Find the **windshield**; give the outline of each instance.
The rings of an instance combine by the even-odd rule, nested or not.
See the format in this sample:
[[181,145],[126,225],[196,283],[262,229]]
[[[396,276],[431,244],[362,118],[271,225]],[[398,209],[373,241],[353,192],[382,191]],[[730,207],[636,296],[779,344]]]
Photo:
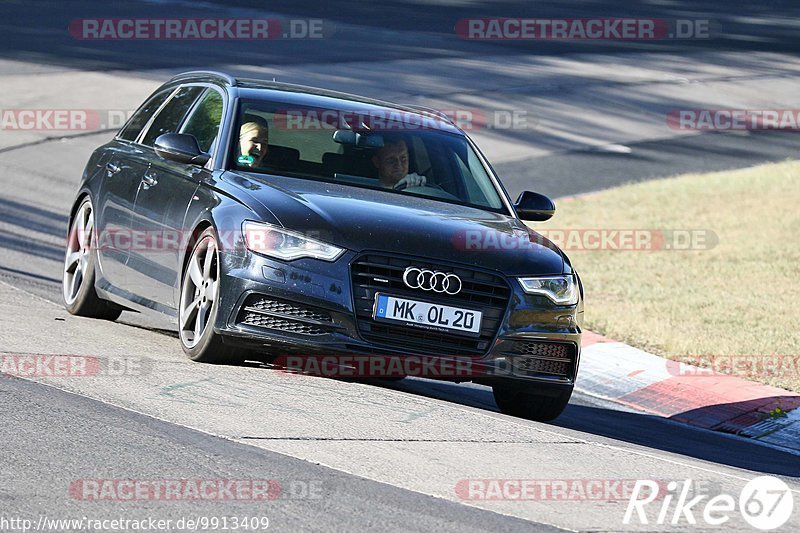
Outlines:
[[276,174],[345,184],[358,187],[382,189],[400,194],[419,196],[492,210],[506,212],[500,195],[479,158],[464,136],[440,131],[430,127],[443,120],[433,115],[420,115],[399,111],[361,112],[293,106],[290,110],[285,104],[244,100],[240,105],[233,146],[232,167],[237,170],[265,174]]

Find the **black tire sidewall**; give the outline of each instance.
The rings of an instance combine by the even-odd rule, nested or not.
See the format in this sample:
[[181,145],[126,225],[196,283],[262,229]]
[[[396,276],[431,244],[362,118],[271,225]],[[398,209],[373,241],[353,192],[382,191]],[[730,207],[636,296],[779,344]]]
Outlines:
[[499,383],[492,386],[494,398],[501,411],[506,414],[532,420],[546,422],[556,419],[566,407],[573,392],[572,387],[559,392],[555,395],[538,394],[523,384],[511,382],[507,383]]

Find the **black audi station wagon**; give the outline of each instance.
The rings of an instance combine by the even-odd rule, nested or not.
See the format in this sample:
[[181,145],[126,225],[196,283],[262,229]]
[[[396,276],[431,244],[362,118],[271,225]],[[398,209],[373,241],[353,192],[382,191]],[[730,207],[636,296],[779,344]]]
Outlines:
[[190,72],[176,76],[153,93],[111,141],[95,150],[88,162],[71,213],[63,279],[63,299],[70,314],[115,320],[123,310],[154,313],[175,323],[184,352],[195,362],[233,363],[255,357],[268,361],[291,354],[312,357],[318,354],[470,362],[470,375],[438,377],[489,385],[502,412],[541,421],[557,418],[568,403],[578,371],[584,295],[579,277],[562,251],[522,222],[549,220],[556,207],[546,196],[524,191],[513,204],[482,152],[465,133],[439,112],[313,88],[234,77],[214,72]]

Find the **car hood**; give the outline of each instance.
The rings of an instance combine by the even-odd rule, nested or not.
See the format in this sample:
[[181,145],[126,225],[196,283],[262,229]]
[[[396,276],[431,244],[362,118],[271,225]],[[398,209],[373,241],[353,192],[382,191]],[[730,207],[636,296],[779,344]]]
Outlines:
[[484,210],[398,193],[304,179],[275,176],[263,176],[227,173],[225,179],[255,199],[264,209],[259,215],[264,220],[353,251],[382,251],[427,259],[460,263],[502,272],[507,275],[530,275],[559,274],[564,271],[564,258],[555,245],[526,226],[517,218]]

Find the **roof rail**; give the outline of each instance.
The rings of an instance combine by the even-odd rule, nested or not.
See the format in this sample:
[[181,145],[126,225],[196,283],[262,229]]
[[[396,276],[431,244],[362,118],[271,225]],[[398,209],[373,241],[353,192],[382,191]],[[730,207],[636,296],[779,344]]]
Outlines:
[[419,105],[415,104],[403,104],[409,108],[415,110],[432,114],[443,120],[449,124],[457,127],[453,120],[443,112],[434,108]]
[[204,77],[208,78],[209,77],[217,78],[221,80],[227,85],[236,87],[237,83],[236,79],[230,75],[222,72],[201,70],[194,71],[189,71],[175,75],[170,81],[174,81],[182,79]]

